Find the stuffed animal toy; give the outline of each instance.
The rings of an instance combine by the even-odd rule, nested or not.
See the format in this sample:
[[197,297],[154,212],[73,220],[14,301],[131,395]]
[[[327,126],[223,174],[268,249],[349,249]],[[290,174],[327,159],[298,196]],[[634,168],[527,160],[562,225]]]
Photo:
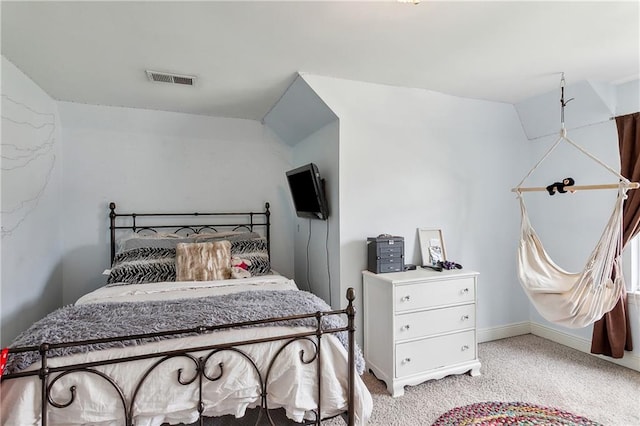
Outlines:
[[[565,186],[573,186],[575,183],[574,179],[570,177],[563,179],[563,181],[561,182],[555,182],[552,184],[546,187],[546,189],[549,193],[549,195],[554,195],[556,191],[560,193],[566,193]],[[573,192],[575,191],[570,191]]]
[[236,257],[231,257],[232,274],[232,278],[248,278],[252,276],[249,270],[248,270],[251,263],[249,260]]

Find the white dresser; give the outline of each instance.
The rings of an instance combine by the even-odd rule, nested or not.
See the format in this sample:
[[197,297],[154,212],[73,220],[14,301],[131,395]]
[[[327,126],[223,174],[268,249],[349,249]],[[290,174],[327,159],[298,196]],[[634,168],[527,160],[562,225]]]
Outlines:
[[364,355],[367,368],[386,383],[388,391],[395,397],[404,395],[404,385],[415,385],[431,379],[439,379],[452,374],[461,374],[469,371],[472,376],[479,376],[481,365],[477,355],[476,320],[476,292],[478,272],[455,270],[438,272],[419,268],[413,271],[376,274],[363,270],[364,338]]

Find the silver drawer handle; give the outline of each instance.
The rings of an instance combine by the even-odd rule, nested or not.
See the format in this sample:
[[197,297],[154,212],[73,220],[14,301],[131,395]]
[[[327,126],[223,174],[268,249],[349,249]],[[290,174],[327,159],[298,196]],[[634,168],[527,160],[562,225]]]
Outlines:
[[401,302],[406,302],[410,301],[410,295],[407,295],[401,298]]
[[469,320],[469,315],[463,315],[461,318],[462,321],[466,321]]
[[401,362],[403,365],[411,362],[411,358],[406,358],[401,361]]
[[401,327],[401,331],[406,331],[410,329],[410,325],[406,324],[408,325],[404,325]]
[[466,351],[470,349],[471,348],[467,345],[463,345],[461,348],[461,351]]
[[461,294],[468,294],[470,290],[468,289],[470,288],[465,288],[461,290]]

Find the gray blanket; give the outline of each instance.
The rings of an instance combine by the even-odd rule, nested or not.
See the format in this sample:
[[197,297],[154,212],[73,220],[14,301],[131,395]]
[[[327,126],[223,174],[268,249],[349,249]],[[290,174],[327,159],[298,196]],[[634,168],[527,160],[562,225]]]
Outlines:
[[[332,310],[323,300],[308,292],[295,290],[247,291],[225,295],[167,301],[130,302],[71,305],[60,308],[34,324],[13,341],[11,348],[36,345],[43,342],[56,343],[123,336],[217,325]],[[192,333],[175,336],[166,336],[55,349],[48,352],[51,357],[68,355],[109,348],[131,346],[166,339],[186,336]],[[10,354],[5,371],[11,374],[23,369],[40,360],[39,353],[35,352]],[[316,326],[316,320],[311,318],[284,322],[269,323],[261,326]],[[322,321],[323,329],[344,327],[344,322],[339,316],[325,316]],[[360,350],[356,346],[356,369],[360,375],[364,370],[364,361]],[[346,331],[336,334],[341,343],[347,348],[348,344]]]

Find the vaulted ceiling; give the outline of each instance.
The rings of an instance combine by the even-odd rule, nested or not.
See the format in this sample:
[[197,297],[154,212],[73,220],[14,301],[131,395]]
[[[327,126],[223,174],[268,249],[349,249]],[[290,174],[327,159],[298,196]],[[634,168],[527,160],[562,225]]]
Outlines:
[[[423,1],[418,5],[386,1],[236,1],[226,2],[212,1],[44,2],[1,1],[1,53],[55,99],[82,103],[162,110],[227,117],[262,119],[300,72],[390,85],[429,89],[457,96],[512,103],[558,88],[561,71],[569,83],[585,80],[616,84],[640,77],[640,2],[542,1]],[[148,81],[146,69],[197,76],[194,87]]]

